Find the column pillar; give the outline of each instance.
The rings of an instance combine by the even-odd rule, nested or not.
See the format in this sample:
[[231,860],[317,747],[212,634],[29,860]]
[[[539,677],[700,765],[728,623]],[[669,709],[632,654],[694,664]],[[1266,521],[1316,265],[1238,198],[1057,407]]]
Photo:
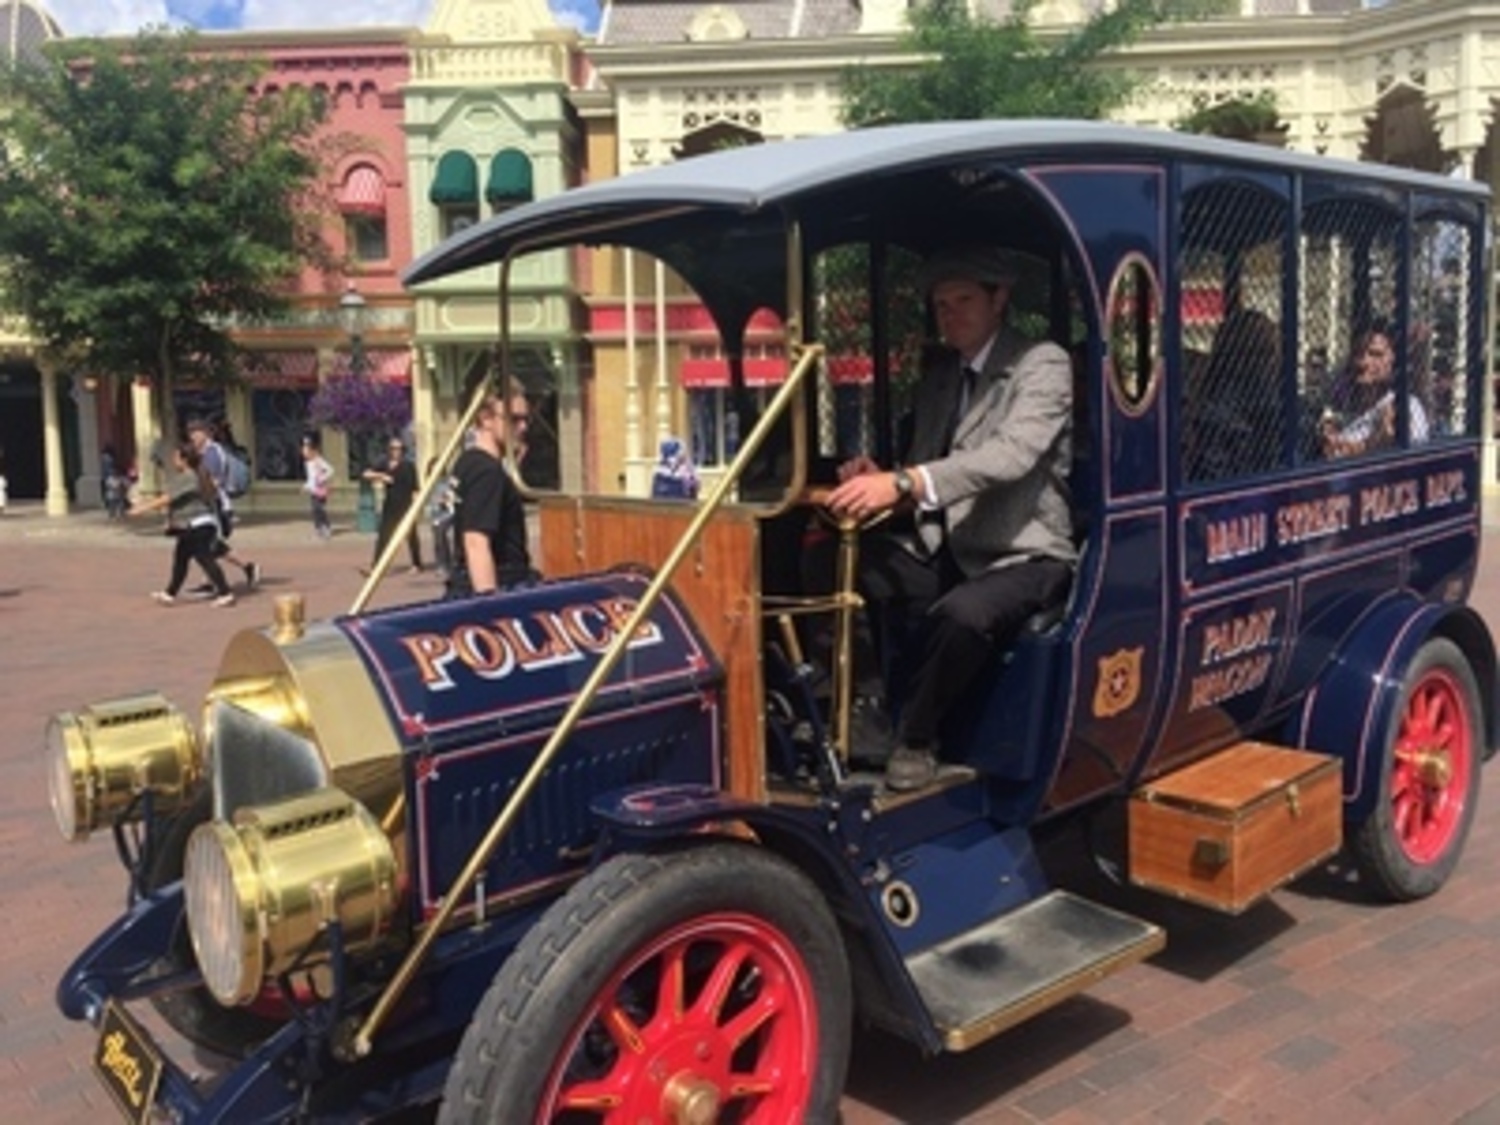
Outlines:
[[75,482],[76,505],[81,509],[102,508],[102,482],[100,461],[99,418],[98,395],[101,385],[98,379],[74,376],[72,394],[77,405],[81,469],[80,475]]
[[58,402],[58,379],[55,361],[46,356],[38,358],[37,364],[41,378],[44,435],[45,493],[45,512],[50,517],[66,516],[69,511],[65,475],[60,414]]
[[136,378],[131,380],[131,399],[138,488],[144,495],[157,495],[162,490],[162,468],[152,456],[157,449],[156,423],[151,382],[143,378]]
[[668,329],[665,298],[666,279],[664,262],[657,258],[654,277],[656,369],[654,413],[655,417],[655,439],[647,453],[649,458],[654,460],[661,443],[671,433],[671,402],[668,363]]

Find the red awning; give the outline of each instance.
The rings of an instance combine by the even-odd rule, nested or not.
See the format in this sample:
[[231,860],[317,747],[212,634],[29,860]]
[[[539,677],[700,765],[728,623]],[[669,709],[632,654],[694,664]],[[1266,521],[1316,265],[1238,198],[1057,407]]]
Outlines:
[[[383,349],[369,349],[365,354],[365,373],[372,378],[401,385],[409,385],[411,381],[411,350],[406,348]],[[345,375],[351,373],[351,354],[341,350],[335,357],[332,368],[332,374]]]
[[367,165],[359,165],[349,172],[339,193],[338,200],[340,210],[347,213],[383,215],[385,211],[385,187],[380,174],[373,168]]
[[280,350],[253,353],[243,362],[243,372],[255,387],[269,388],[284,387],[314,387],[317,383],[318,356],[315,350]]
[[[730,364],[727,358],[694,358],[683,361],[679,374],[680,384],[689,389],[706,389],[727,388],[730,384]],[[745,385],[751,387],[762,387],[778,385],[785,380],[788,370],[786,362],[783,358],[753,358],[742,361]]]
[[831,355],[826,358],[825,364],[830,382],[836,385],[861,385],[870,383],[873,379],[873,359],[869,355]]
[[1196,325],[1208,323],[1216,324],[1223,319],[1224,314],[1223,291],[1217,286],[1210,287],[1183,288],[1181,295],[1181,318],[1184,325]]
[[[680,383],[688,389],[711,389],[724,388],[730,385],[729,360],[721,358],[695,358],[683,361],[680,370]],[[872,357],[861,355],[828,356],[825,367],[830,382],[836,385],[861,385],[870,383],[874,377]],[[788,370],[787,362],[781,358],[747,359],[744,363],[745,384],[751,387],[776,386],[785,380]]]

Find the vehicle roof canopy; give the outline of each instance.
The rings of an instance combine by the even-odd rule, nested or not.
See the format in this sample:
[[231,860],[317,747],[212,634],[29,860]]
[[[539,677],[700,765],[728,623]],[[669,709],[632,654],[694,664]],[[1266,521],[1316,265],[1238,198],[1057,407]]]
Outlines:
[[1437,190],[1486,199],[1488,187],[1386,166],[1337,160],[1162,130],[1095,122],[1048,119],[894,125],[723,150],[593,183],[515,208],[466,229],[415,260],[402,277],[411,286],[523,254],[570,245],[618,245],[651,253],[691,284],[727,333],[762,306],[784,314],[786,224],[799,221],[808,253],[846,242],[882,242],[922,252],[957,239],[982,239],[1044,256],[1055,242],[1056,222],[1037,193],[1023,189],[1013,169],[1032,163],[1069,159],[1112,160],[1202,159],[1238,163],[1248,170],[1352,175],[1393,188]]

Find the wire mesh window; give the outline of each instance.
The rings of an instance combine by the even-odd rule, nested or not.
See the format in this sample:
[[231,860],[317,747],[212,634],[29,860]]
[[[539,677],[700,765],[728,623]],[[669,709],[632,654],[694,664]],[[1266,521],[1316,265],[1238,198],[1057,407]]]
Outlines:
[[[875,254],[867,244],[849,244],[829,249],[816,257],[810,275],[812,290],[812,337],[825,345],[825,357],[818,380],[816,442],[818,456],[839,460],[861,453],[883,458],[902,447],[900,420],[909,413],[915,386],[920,373],[925,317],[918,277],[920,258],[896,247]],[[877,319],[882,327],[891,394],[890,430],[879,434],[874,390],[878,359]]]
[[1470,409],[1467,373],[1470,369],[1471,329],[1480,314],[1479,296],[1471,282],[1473,249],[1468,228],[1457,222],[1439,218],[1419,221],[1415,227],[1410,306],[1411,342],[1409,360],[1412,390],[1426,413],[1431,438],[1472,435],[1477,431],[1478,412]]
[[1304,210],[1301,237],[1301,412],[1304,428],[1304,455],[1311,459],[1360,455],[1394,445],[1409,426],[1414,439],[1426,440],[1426,417],[1415,399],[1395,393],[1401,357],[1407,354],[1405,320],[1398,305],[1403,221],[1400,211],[1364,197],[1319,191],[1315,185],[1309,193],[1317,200]]
[[1289,205],[1283,195],[1263,185],[1229,178],[1208,181],[1184,193],[1179,266],[1182,336],[1182,393],[1183,477],[1190,482],[1213,482],[1270,471],[1287,464],[1283,341],[1286,335],[1283,302]]

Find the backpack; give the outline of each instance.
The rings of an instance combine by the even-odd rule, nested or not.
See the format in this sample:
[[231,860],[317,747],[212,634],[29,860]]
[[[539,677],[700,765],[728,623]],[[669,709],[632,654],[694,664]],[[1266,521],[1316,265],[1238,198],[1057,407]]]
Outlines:
[[250,487],[250,472],[248,461],[237,450],[224,449],[224,490],[230,498],[243,497]]

